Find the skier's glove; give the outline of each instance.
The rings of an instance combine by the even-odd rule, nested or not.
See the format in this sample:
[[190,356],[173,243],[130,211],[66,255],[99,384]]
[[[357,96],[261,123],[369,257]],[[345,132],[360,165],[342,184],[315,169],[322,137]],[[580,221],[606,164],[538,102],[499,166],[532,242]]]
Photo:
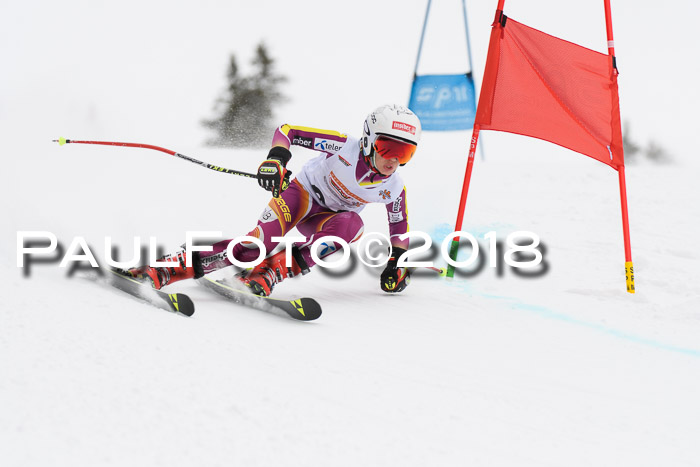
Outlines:
[[398,268],[397,264],[399,257],[407,250],[400,248],[392,247],[392,253],[386,266],[381,275],[380,284],[383,291],[390,293],[395,293],[403,291],[408,285],[410,281],[410,271],[406,268]]
[[291,171],[286,169],[286,165],[291,157],[291,152],[286,148],[279,146],[275,146],[269,152],[268,157],[259,167],[257,173],[257,179],[260,186],[265,189],[272,192],[273,198],[278,198],[283,191],[289,186]]

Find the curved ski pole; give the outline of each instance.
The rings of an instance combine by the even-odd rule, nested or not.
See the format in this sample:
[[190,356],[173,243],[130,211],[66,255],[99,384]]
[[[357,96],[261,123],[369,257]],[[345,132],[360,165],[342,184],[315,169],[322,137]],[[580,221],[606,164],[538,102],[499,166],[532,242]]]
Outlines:
[[420,267],[413,267],[409,268],[412,272],[416,270],[430,270],[436,273],[440,277],[445,277],[447,273],[447,269],[445,268],[441,268],[429,266],[424,266]]
[[119,142],[97,141],[70,140],[62,137],[52,142],[58,142],[60,146],[71,143],[74,144],[85,144],[102,145],[128,147],[150,149],[160,151],[173,156],[183,159],[201,166],[218,172],[253,178],[257,178],[256,174],[249,173],[222,167],[207,163],[184,155],[168,149],[148,144],[132,143]]

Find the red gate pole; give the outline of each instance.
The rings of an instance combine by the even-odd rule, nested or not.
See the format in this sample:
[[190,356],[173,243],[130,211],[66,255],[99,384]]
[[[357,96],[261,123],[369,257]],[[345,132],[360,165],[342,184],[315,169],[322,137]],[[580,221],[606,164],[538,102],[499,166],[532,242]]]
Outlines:
[[[480,125],[475,122],[473,129],[468,158],[457,217],[455,228],[455,232],[461,231],[463,222],[465,208],[470,182],[476,150],[478,143],[480,129]],[[456,262],[459,245],[459,237],[454,237],[450,245],[449,258]],[[505,0],[499,0],[498,2],[493,28],[501,21]],[[448,263],[446,274],[446,278],[453,278],[455,269],[453,265]],[[483,97],[483,92],[479,100],[480,105]],[[482,92],[485,83],[482,79]],[[477,107],[477,115],[479,115],[479,110]],[[487,64],[489,59],[487,56]]]
[[[626,286],[628,293],[635,293],[634,273],[631,250],[630,233],[628,217],[628,212],[626,188],[624,162],[623,158],[623,164],[617,168],[618,172],[620,192],[625,256],[625,266]],[[610,4],[610,0],[604,0],[606,25],[608,54],[610,57],[611,75],[615,81],[618,74],[615,55],[611,11]],[[619,106],[617,108],[619,113]]]
[[[475,154],[478,141],[480,128],[479,125],[474,125],[473,130],[468,159],[462,190],[456,223],[455,226],[455,232],[460,231],[463,223],[464,213],[469,187]],[[454,237],[450,245],[449,257],[456,262],[458,247],[459,249],[459,237]],[[449,278],[453,278],[455,269],[454,265],[448,264],[446,275]]]

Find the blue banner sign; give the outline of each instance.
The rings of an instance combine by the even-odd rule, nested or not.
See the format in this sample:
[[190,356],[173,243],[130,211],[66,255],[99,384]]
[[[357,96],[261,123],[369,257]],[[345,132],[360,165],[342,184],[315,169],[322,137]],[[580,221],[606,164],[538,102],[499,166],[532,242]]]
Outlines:
[[473,127],[476,110],[476,104],[474,84],[471,74],[459,74],[455,75],[428,75],[416,76],[414,80],[409,104],[409,108],[420,118],[422,129],[426,131],[444,131],[467,130]]

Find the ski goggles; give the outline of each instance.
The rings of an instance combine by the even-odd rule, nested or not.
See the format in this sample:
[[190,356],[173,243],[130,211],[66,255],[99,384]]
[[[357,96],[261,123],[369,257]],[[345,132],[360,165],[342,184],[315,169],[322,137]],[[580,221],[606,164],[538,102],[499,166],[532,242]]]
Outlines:
[[386,159],[390,159],[397,158],[401,165],[406,164],[413,156],[416,150],[416,145],[388,137],[389,136],[379,135],[376,139],[373,145],[375,153]]

